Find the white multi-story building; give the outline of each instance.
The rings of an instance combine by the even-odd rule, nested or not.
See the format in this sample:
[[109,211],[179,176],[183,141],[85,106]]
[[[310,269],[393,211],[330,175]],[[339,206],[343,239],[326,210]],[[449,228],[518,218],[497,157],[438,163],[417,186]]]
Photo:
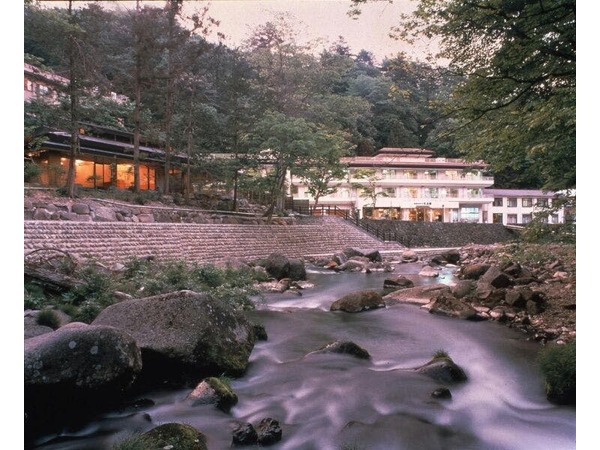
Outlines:
[[538,190],[500,189],[484,189],[484,196],[493,197],[493,200],[486,212],[487,216],[486,221],[492,223],[501,223],[505,225],[525,225],[532,221],[535,217],[543,223],[553,223],[551,224],[563,223],[570,220],[574,220],[574,217],[569,217],[570,213],[569,210],[562,207],[551,210],[555,200],[555,193]]
[[[348,168],[346,179],[332,182],[337,188],[336,192],[320,198],[317,204],[325,208],[335,207],[340,210],[357,211],[360,217],[385,218],[416,221],[468,222],[486,222],[488,218],[487,210],[494,198],[484,194],[485,189],[491,187],[494,182],[493,177],[483,175],[487,165],[482,161],[470,162],[460,159],[436,157],[433,151],[414,148],[383,148],[373,156],[367,157],[362,156],[343,158],[342,161]],[[315,203],[302,179],[292,176],[290,180],[291,194],[295,199],[308,200],[313,207]]]

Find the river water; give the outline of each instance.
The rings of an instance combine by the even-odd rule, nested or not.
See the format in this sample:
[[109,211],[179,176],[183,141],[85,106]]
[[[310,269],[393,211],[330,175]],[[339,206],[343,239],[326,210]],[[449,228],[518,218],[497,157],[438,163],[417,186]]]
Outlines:
[[[399,305],[355,314],[328,311],[331,303],[347,293],[363,289],[381,289],[389,273],[335,273],[317,270],[309,271],[309,279],[316,287],[303,290],[301,297],[293,293],[266,294],[249,315],[252,320],[265,326],[269,340],[256,342],[245,377],[230,381],[240,400],[228,415],[209,405],[192,407],[183,401],[189,390],[154,392],[145,396],[155,404],[135,411],[106,414],[77,430],[66,430],[62,435],[38,444],[37,449],[64,450],[109,449],[112,444],[134,432],[142,432],[163,423],[178,422],[190,424],[205,433],[209,450],[231,449],[232,430],[237,422],[249,422],[255,425],[265,416],[279,420],[283,433],[282,440],[269,448],[276,450],[464,450],[575,450],[576,430],[575,407],[556,406],[546,400],[541,376],[535,363],[541,344],[530,342],[519,332],[493,322],[471,322],[434,315],[414,305]],[[444,349],[466,372],[469,381],[458,384],[444,384],[411,370],[429,361],[433,352]],[[371,353],[370,361],[339,354],[310,353],[335,340],[352,341]],[[420,264],[397,265],[394,275],[404,274],[419,284],[435,282],[452,282],[451,269],[445,270],[437,280],[417,276]],[[444,386],[450,389],[453,398],[445,400],[431,398],[431,391]]]

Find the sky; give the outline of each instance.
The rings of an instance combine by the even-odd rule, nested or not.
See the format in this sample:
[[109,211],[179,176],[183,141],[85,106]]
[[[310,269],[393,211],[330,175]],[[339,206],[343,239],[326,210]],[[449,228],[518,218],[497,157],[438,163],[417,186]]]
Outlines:
[[[325,48],[343,36],[354,55],[363,49],[372,53],[377,64],[387,57],[394,57],[399,52],[404,52],[413,59],[421,59],[428,46],[424,41],[414,45],[389,38],[390,27],[398,25],[400,14],[410,12],[417,3],[413,0],[372,0],[361,6],[362,13],[353,20],[348,14],[352,6],[349,0],[185,0],[184,7],[188,12],[208,6],[210,16],[221,22],[209,40],[217,41],[216,32],[226,34],[225,44],[232,47],[239,47],[256,27],[274,19],[278,13],[285,13],[297,32],[299,43],[320,42],[319,50]],[[103,5],[131,9],[135,8],[135,1],[107,1]],[[41,1],[45,5],[67,7],[67,1]],[[164,0],[142,1],[142,4],[164,5]],[[76,4],[84,5],[89,2],[75,0]]]
[[[389,37],[390,28],[399,24],[400,13],[410,12],[414,5],[412,0],[380,1],[370,2],[362,6],[362,12],[355,20],[348,16],[351,4],[349,0],[214,0],[209,3],[209,14],[221,21],[218,30],[227,36],[225,43],[235,47],[243,43],[255,27],[275,18],[277,13],[287,13],[294,27],[299,33],[298,39],[307,42],[320,40],[320,48],[327,47],[342,35],[354,54],[363,49],[370,51],[378,62],[387,57],[392,57],[403,51],[415,58],[423,54],[426,47],[422,44],[416,47]],[[195,3],[203,5],[207,2],[191,2],[190,7]]]

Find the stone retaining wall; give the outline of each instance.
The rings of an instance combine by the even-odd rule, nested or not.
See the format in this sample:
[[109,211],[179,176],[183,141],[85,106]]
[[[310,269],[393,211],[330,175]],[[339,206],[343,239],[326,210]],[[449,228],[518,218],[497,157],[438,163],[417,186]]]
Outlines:
[[[242,224],[266,224],[266,219],[253,214],[235,213],[230,213],[226,211],[209,211],[196,208],[186,208],[177,206],[137,205],[108,200],[94,199],[83,199],[73,200],[65,198],[59,199],[38,199],[26,197],[24,201],[24,220],[44,220],[86,222],[168,223],[195,223],[206,224],[219,223]],[[293,223],[293,218],[277,217],[271,222],[278,224]]]
[[202,263],[214,263],[236,258],[248,260],[264,257],[276,251],[290,257],[301,257],[317,255],[331,255],[347,247],[395,251],[401,254],[402,248],[398,243],[384,243],[341,219],[333,218],[325,218],[317,221],[309,221],[305,224],[273,225],[210,224],[119,222],[81,222],[54,220],[24,221],[24,255],[39,249],[59,249],[84,258],[91,258],[107,263],[125,262],[132,257],[152,256],[162,260],[176,260],[180,259]]
[[404,246],[409,247],[459,247],[471,244],[478,244],[485,245],[511,241],[519,238],[518,233],[500,224],[456,223],[428,222],[417,222],[386,220],[364,220],[372,227],[376,227],[384,234],[380,234],[386,239],[395,239]]

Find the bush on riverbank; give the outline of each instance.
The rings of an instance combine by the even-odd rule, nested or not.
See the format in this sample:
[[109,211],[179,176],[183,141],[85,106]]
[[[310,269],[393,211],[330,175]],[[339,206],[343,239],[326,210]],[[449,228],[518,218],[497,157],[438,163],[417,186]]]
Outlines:
[[249,297],[259,292],[253,285],[258,281],[264,281],[264,275],[247,266],[233,267],[229,265],[221,267],[176,261],[158,262],[146,258],[131,258],[120,271],[112,271],[101,265],[91,262],[71,269],[67,275],[77,281],[69,288],[59,294],[46,292],[34,279],[25,284],[25,309],[41,309],[52,305],[70,315],[74,320],[89,323],[105,308],[121,300],[128,298],[141,298],[181,290],[189,290],[206,293],[223,302],[227,302],[236,309],[253,309],[253,304]]
[[558,404],[575,404],[576,400],[576,345],[574,340],[570,343],[548,347],[540,353],[539,362],[540,368],[546,383],[546,392],[548,400]]

